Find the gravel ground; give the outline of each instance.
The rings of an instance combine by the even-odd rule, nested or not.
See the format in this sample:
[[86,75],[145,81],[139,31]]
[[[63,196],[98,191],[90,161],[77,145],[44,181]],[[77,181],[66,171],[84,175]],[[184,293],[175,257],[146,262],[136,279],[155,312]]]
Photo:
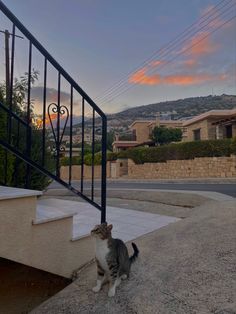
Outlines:
[[210,201],[189,211],[187,218],[144,236],[135,241],[140,250],[140,257],[133,266],[130,279],[123,282],[118,289],[115,298],[107,298],[107,285],[99,294],[94,294],[91,290],[96,281],[96,273],[94,264],[90,265],[79,274],[79,278],[65,289],[33,311],[34,314],[48,313],[52,314],[71,313],[122,314],[134,313],[183,314],[203,314],[207,313],[222,314],[236,314],[236,201]]

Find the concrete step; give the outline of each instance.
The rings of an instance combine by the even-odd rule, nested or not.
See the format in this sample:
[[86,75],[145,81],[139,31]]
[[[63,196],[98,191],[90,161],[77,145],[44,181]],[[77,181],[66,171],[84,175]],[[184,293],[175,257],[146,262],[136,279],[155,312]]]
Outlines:
[[69,203],[61,200],[55,199],[43,199],[37,201],[36,213],[36,217],[33,222],[33,224],[40,224],[62,219],[72,217],[78,213],[72,208],[71,208]]
[[14,188],[10,187],[0,186],[0,200],[13,199],[29,197],[36,196],[34,197],[42,195],[42,192],[40,191],[17,188]]

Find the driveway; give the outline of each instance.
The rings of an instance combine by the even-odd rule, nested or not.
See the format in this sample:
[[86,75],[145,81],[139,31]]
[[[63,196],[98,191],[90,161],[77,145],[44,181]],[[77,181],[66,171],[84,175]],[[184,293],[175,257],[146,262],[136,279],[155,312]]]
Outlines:
[[224,201],[216,201],[212,200],[192,209],[188,217],[137,239],[135,241],[140,250],[140,257],[133,266],[130,279],[121,283],[117,291],[117,295],[111,299],[107,297],[107,285],[99,294],[94,294],[91,290],[96,281],[96,272],[94,264],[90,265],[79,273],[78,279],[65,289],[31,313],[38,314],[48,313],[53,314],[65,313],[70,314],[82,313],[111,314],[129,313],[148,314],[156,313],[163,314],[201,314],[212,313],[219,314],[236,314],[236,234],[235,230],[236,222],[236,201],[232,200]]

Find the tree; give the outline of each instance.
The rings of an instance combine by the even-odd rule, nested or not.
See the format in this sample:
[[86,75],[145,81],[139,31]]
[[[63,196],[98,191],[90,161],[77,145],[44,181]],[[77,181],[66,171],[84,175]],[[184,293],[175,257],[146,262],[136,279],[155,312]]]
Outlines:
[[181,141],[182,137],[182,130],[177,128],[167,128],[162,126],[160,127],[155,127],[153,130],[151,138],[156,144],[161,145],[168,144],[172,142],[176,142]]
[[[6,151],[4,148],[0,147],[0,184],[5,182],[5,171],[6,169],[7,177],[7,185],[12,186],[16,185],[19,187],[24,187],[25,179],[26,163],[15,156],[11,153]],[[26,99],[28,84],[28,73],[18,79],[14,80],[12,103],[12,109],[21,119],[26,120]],[[26,149],[27,137],[26,128],[21,125],[18,132],[18,124],[16,119],[12,119],[12,129],[10,141],[11,145],[18,149],[21,153],[26,153]],[[36,163],[41,164],[42,150],[42,130],[37,128],[37,126],[31,125],[32,132],[31,139],[32,137],[31,146],[31,159]],[[49,184],[49,178],[44,175],[36,169],[31,168],[30,173],[30,188],[37,189],[43,189]],[[8,116],[0,107],[0,138],[8,141],[7,134],[7,126]],[[50,151],[45,148],[45,159],[46,163],[45,166],[49,171],[52,170],[54,163]],[[0,102],[4,105],[8,107],[6,100],[6,90],[5,85],[3,82],[0,86]],[[38,71],[32,70],[31,82],[32,86],[38,78]],[[33,117],[33,101],[30,103],[31,117]],[[50,147],[46,143],[45,147]],[[8,168],[4,169],[4,168],[6,164]],[[47,133],[46,131],[46,142],[47,140]],[[7,163],[6,162],[6,155],[7,157]]]
[[113,131],[111,131],[107,133],[107,150],[111,151],[113,150],[112,145],[113,141],[114,143],[115,137],[115,132]]

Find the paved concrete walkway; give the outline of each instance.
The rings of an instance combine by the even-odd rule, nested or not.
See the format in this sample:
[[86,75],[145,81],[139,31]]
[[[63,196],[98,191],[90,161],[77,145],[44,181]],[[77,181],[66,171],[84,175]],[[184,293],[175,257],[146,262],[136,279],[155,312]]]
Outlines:
[[[100,211],[96,210],[93,206],[85,202],[81,202],[70,200],[65,200],[53,198],[51,199],[41,199],[38,201],[37,212],[37,221],[45,221],[55,219],[58,217],[65,217],[73,215],[73,232],[72,236],[73,240],[89,235],[94,226],[100,222]],[[107,206],[107,221],[113,225],[113,237],[122,239],[125,242],[130,241],[145,234],[149,233],[162,227],[179,220],[178,218],[143,211],[139,211],[111,206]]]
[[31,313],[35,314],[52,313],[83,313],[109,314],[132,313],[155,313],[166,314],[179,313],[198,314],[213,313],[217,314],[236,313],[236,200],[217,201],[213,200],[194,208],[188,217],[175,223],[171,224],[152,233],[139,238],[135,241],[140,249],[140,258],[133,266],[130,279],[122,283],[117,291],[117,295],[112,299],[108,299],[106,285],[98,295],[90,291],[96,280],[96,271],[94,265],[90,265],[79,274],[79,278],[72,284]]

